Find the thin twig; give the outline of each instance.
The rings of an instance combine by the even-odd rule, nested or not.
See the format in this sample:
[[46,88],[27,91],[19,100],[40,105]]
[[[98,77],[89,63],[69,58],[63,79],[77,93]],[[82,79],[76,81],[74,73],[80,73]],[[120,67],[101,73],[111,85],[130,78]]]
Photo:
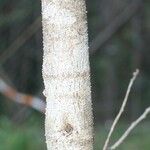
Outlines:
[[133,77],[132,77],[128,86],[128,88],[124,99],[121,107],[119,112],[114,121],[112,125],[109,133],[104,145],[103,150],[107,150],[110,139],[113,132],[121,116],[124,111],[124,109],[126,105],[129,95],[130,92],[133,84],[139,72],[138,68],[133,74]]
[[137,120],[133,122],[125,132],[117,142],[112,146],[109,148],[112,150],[116,149],[127,137],[130,133],[142,120],[146,118],[146,117],[150,112],[150,107],[148,107],[144,112]]

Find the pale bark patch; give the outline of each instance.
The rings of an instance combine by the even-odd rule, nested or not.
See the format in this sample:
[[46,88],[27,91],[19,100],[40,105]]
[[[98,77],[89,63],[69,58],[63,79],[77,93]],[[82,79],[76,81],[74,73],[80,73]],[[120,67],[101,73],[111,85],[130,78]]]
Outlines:
[[93,150],[93,126],[91,104],[90,73],[89,63],[88,48],[88,41],[87,26],[86,15],[85,0],[42,0],[43,32],[44,55],[43,58],[43,76],[45,88],[44,92],[46,96],[47,100],[46,115],[46,123],[45,128],[46,134],[46,138],[48,150]]

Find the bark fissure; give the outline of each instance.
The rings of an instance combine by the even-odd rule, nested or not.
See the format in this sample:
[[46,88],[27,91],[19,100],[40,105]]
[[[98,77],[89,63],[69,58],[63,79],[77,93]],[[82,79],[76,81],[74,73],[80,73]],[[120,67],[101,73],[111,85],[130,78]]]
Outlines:
[[65,73],[59,74],[44,74],[44,77],[48,79],[49,79],[64,80],[70,78],[74,79],[77,78],[85,78],[89,76],[89,71],[84,71],[83,73],[81,72],[67,73],[63,72]]

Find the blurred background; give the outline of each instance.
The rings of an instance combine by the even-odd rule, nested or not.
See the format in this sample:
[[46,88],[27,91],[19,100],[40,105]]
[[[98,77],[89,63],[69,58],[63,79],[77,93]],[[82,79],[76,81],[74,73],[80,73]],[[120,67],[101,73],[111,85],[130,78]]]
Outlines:
[[[126,109],[114,134],[112,139],[112,143],[118,139],[133,120],[135,120],[150,104],[150,29],[150,0],[87,0],[88,19],[90,51],[91,73],[93,106],[95,125],[95,150],[101,150],[112,122],[118,111],[122,102],[130,79],[136,68],[140,68],[140,73],[134,85],[128,101]],[[0,0],[0,150],[46,150],[44,131],[44,118],[45,98],[42,94],[43,88],[43,82],[41,73],[42,61],[42,40],[41,17],[41,6],[40,1],[30,0]],[[131,134],[128,138],[118,149],[121,150],[150,150],[150,116],[145,121],[140,124]]]

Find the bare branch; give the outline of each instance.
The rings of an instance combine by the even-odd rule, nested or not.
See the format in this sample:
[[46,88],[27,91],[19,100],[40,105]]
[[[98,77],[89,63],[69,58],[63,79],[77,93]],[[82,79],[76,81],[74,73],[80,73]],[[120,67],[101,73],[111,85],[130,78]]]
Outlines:
[[116,149],[127,137],[134,128],[144,119],[145,119],[150,112],[150,107],[148,107],[144,112],[137,120],[133,122],[125,132],[117,142],[112,146],[109,148],[112,150]]
[[117,32],[120,28],[121,27],[131,19],[135,14],[139,8],[140,4],[139,1],[135,0],[127,6],[122,12],[122,13],[117,16],[108,26],[109,27],[106,27],[103,31],[99,33],[96,37],[90,44],[90,53],[93,54],[106,42]]
[[35,109],[40,112],[44,113],[45,111],[45,102],[42,100],[40,98],[29,95],[24,94],[20,93],[13,88],[9,86],[5,81],[0,78],[0,93],[1,93],[5,96],[11,100],[21,104],[23,104],[27,106],[29,106]]
[[14,42],[5,50],[4,49],[4,53],[0,55],[0,64],[4,63],[7,59],[19,49],[28,39],[32,37],[32,34],[33,36],[35,32],[36,33],[41,26],[41,17],[39,17],[28,27],[27,28],[27,29],[23,31],[23,32],[20,36],[16,38]]
[[126,105],[129,95],[130,92],[133,84],[139,72],[138,68],[133,74],[133,77],[132,77],[128,86],[128,88],[124,99],[121,107],[119,112],[114,121],[112,125],[109,133],[104,145],[103,150],[107,150],[110,139],[113,132],[121,116],[124,111],[124,109]]
[[[137,11],[139,7],[139,3],[134,1],[130,4],[125,9],[120,15],[116,17],[112,23],[103,31],[99,33],[97,37],[91,42],[90,47],[90,54],[94,54],[98,48],[102,46],[107,40],[111,38],[114,33],[116,33],[120,27],[126,23]],[[36,32],[41,26],[41,17],[37,17],[33,23],[23,31],[23,33],[16,39],[15,40],[4,52],[0,57],[0,64],[4,63],[7,59],[19,49],[30,37],[36,33]]]

